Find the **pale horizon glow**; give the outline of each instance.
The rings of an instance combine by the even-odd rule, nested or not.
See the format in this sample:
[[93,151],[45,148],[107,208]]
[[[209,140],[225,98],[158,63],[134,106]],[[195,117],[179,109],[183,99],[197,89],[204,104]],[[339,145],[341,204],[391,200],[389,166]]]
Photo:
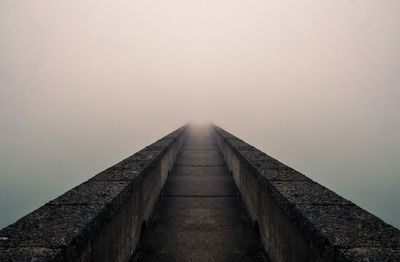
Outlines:
[[396,0],[341,0],[331,1],[309,0],[212,0],[199,1],[177,0],[127,1],[85,0],[81,1],[53,0],[0,0],[0,214],[0,228],[138,150],[188,121],[201,122],[211,121],[349,199],[393,225],[400,227],[400,158],[400,2]]

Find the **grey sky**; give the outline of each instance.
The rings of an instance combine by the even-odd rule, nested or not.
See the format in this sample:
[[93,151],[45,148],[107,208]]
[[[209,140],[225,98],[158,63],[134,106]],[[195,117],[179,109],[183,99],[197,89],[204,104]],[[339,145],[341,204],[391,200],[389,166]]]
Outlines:
[[396,0],[340,0],[332,1],[310,0],[207,0],[203,1],[173,0],[132,1],[68,0],[0,0],[0,193],[1,227],[151,142],[187,121],[212,121],[364,207],[396,226],[400,227],[400,173],[400,2]]

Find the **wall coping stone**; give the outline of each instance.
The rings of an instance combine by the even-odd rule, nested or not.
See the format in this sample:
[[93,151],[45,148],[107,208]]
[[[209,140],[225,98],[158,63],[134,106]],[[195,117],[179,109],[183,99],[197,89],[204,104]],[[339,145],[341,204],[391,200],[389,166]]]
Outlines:
[[242,164],[252,172],[258,175],[258,181],[268,184],[268,192],[275,203],[291,220],[308,240],[314,248],[323,252],[334,252],[338,261],[400,261],[400,230],[386,223],[377,217],[295,170],[289,167],[217,126],[213,125],[216,132],[231,149]]
[[139,182],[142,178],[164,155],[186,129],[188,125],[185,125],[111,167],[101,172],[89,180],[84,182],[18,220],[14,223],[0,230],[0,261],[8,261],[12,256],[12,261],[32,261],[25,259],[33,257],[39,261],[64,261],[66,257],[72,257],[87,249],[88,245],[95,235],[112,217],[127,200],[132,192],[133,184]]

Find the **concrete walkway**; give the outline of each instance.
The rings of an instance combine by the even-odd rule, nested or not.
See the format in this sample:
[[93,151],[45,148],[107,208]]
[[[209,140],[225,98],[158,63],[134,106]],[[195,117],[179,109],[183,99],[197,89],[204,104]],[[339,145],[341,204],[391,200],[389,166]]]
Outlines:
[[133,261],[247,261],[267,261],[262,250],[258,234],[250,222],[243,205],[238,191],[214,140],[207,129],[196,129],[191,131],[177,159],[173,170],[169,176],[160,198],[156,211],[150,223],[144,231],[137,251]]

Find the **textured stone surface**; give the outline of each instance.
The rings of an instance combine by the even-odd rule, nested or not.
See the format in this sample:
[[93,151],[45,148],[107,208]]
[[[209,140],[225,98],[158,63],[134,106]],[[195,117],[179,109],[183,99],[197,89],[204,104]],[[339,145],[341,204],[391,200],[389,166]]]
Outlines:
[[145,171],[151,168],[153,161],[151,160],[143,161],[137,158],[137,160],[131,157],[103,171],[97,175],[90,179],[93,180],[132,180],[136,178],[138,174],[140,174]]
[[[0,231],[0,261],[91,261],[94,257],[96,261],[126,261],[132,253],[139,236],[143,220],[143,214],[142,210],[155,208],[150,206],[143,207],[143,192],[159,195],[160,188],[156,182],[160,180],[161,172],[161,160],[165,155],[168,159],[163,160],[164,173],[168,171],[170,161],[176,152],[176,143],[181,143],[183,133],[187,128],[184,126],[104,171],[87,181],[67,192]],[[146,179],[148,188],[143,189],[143,180],[151,175],[153,179]],[[101,254],[104,249],[105,255]]]
[[349,261],[356,262],[396,262],[400,261],[400,247],[394,248],[381,248],[365,247],[360,248],[346,249],[339,249],[337,253],[337,257],[336,261],[339,262]]
[[[182,152],[177,159],[176,165],[169,176],[156,211],[142,238],[141,243],[133,261],[266,261],[257,233],[254,229],[243,207],[231,175],[225,165],[215,166],[209,166],[218,160],[221,165],[223,161],[220,154],[213,146],[192,145],[185,148],[191,148]],[[205,138],[204,133],[199,130],[192,130],[189,136],[189,141],[200,144],[200,141],[209,143],[213,142],[210,137]],[[181,162],[202,164],[195,166],[178,166]],[[200,135],[200,139],[194,138],[193,134]],[[209,149],[208,153],[205,149]]]
[[291,208],[295,205],[349,205],[353,203],[345,199],[334,192],[326,188],[315,182],[311,181],[272,181],[268,184],[270,185],[269,190],[271,195],[275,200],[276,202],[280,202],[284,205],[291,205],[287,208]]
[[183,129],[179,129],[179,132],[171,136],[167,136],[150,145],[142,150],[111,167],[94,176],[91,180],[103,180],[107,181],[112,180],[131,180],[135,179],[138,175],[148,170],[154,166],[161,158],[165,153],[168,148],[175,142],[177,135],[182,133]]
[[40,247],[33,247],[25,248],[27,247],[5,248],[0,248],[0,261],[5,262],[26,262],[31,261],[40,262],[49,261],[58,262],[62,262],[67,261],[64,259],[64,255],[61,249],[52,249]]
[[306,205],[297,207],[306,223],[306,231],[312,234],[311,239],[320,244],[323,239],[336,247],[399,247],[400,239],[400,234],[399,230],[381,220],[375,216],[357,206],[353,205],[348,206],[344,205]]
[[182,133],[185,130],[186,126],[180,128],[168,135],[164,137],[152,144],[146,147],[133,155],[125,159],[113,166],[103,171],[90,179],[93,180],[103,180],[107,181],[114,180],[133,180],[140,174],[151,168],[163,157],[169,147],[170,148],[176,141],[176,140]]
[[107,214],[103,211],[102,206],[94,205],[64,205],[60,206],[56,205],[46,205],[29,214],[15,223],[7,227],[0,231],[0,237],[4,237],[9,238],[5,241],[0,241],[0,247],[52,247],[59,248],[66,245],[70,250],[80,250],[91,238],[94,231],[104,223],[104,218]]
[[214,176],[230,176],[230,172],[227,170],[226,166],[174,166],[174,167],[171,173],[175,176],[209,176],[207,177]]
[[103,171],[92,178],[89,180],[108,181],[127,181],[136,179],[137,176],[142,173],[145,169],[147,165],[144,163],[138,161],[130,166],[131,167],[112,167],[104,171]]
[[[237,181],[240,185],[240,189],[248,209],[254,220],[259,221],[264,247],[276,261],[309,261],[367,261],[399,261],[400,231],[328,189],[314,182],[302,174],[235,137],[219,127],[215,126],[217,139],[231,170],[237,170],[237,165],[241,167],[237,175]],[[297,246],[308,246],[308,254],[298,250],[298,256],[293,253]],[[302,260],[300,254],[304,255]],[[258,179],[253,178],[258,175]]]
[[[234,174],[251,218],[259,225],[264,247],[275,261],[400,261],[400,231],[298,172],[216,126],[215,130],[190,128],[186,132],[190,137],[186,142],[177,163],[186,163],[190,166],[175,166],[164,190],[159,207],[144,237],[134,261],[266,261],[259,240],[243,207],[230,173],[224,165],[224,160],[218,150],[222,149],[226,160]],[[45,205],[0,231],[0,261],[91,261],[110,261],[123,260],[132,253],[139,238],[143,221],[148,219],[153,210],[163,183],[182,143],[184,127],[173,132]],[[217,134],[218,147],[211,135]]]
[[275,159],[261,151],[241,140],[230,135],[226,135],[226,139],[227,143],[234,151],[239,159],[241,159],[243,164],[248,166],[253,170],[263,175],[269,180],[301,180],[312,181],[310,179],[299,172]]
[[250,224],[247,216],[242,206],[239,198],[162,198],[152,221],[144,235],[137,254],[133,261],[254,261],[267,261],[262,251],[259,240]]
[[107,208],[118,208],[121,202],[125,202],[126,198],[131,194],[131,181],[88,181],[72,189],[61,196],[49,202],[48,205],[98,205],[103,206],[108,205]]
[[218,166],[225,165],[222,155],[219,151],[181,151],[175,163],[177,165],[199,166]]
[[210,197],[227,196],[238,196],[239,194],[233,181],[230,176],[211,176],[207,177],[195,176],[177,176],[171,175],[168,179],[164,189],[162,195],[167,196],[206,196]]

